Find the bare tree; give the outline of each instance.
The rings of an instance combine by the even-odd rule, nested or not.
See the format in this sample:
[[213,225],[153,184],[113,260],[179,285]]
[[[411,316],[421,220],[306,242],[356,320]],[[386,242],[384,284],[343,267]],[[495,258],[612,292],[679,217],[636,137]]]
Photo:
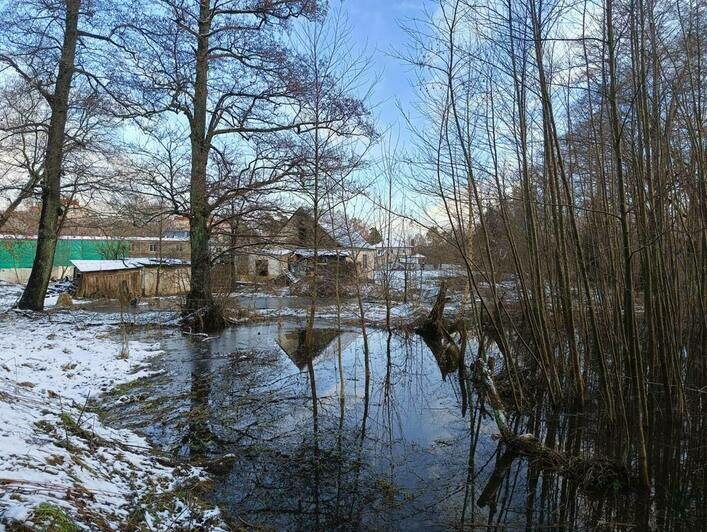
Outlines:
[[75,70],[77,45],[79,37],[80,0],[68,0],[64,2],[17,2],[3,12],[2,45],[0,59],[41,94],[46,100],[51,112],[44,157],[42,187],[42,206],[36,254],[32,271],[28,284],[18,304],[20,308],[43,310],[44,298],[50,278],[58,234],[61,211],[60,189],[66,124],[69,110],[70,89]]
[[189,215],[191,231],[191,287],[185,310],[192,317],[196,328],[213,330],[224,326],[222,314],[214,303],[212,292],[210,243],[212,235],[210,224],[216,212],[231,204],[234,198],[270,184],[281,177],[281,160],[271,157],[287,133],[302,127],[297,98],[303,85],[296,56],[284,46],[280,36],[294,18],[317,16],[317,3],[311,0],[284,0],[266,3],[249,0],[231,0],[222,2],[206,0],[187,2],[163,0],[152,10],[139,16],[131,25],[131,46],[136,51],[134,69],[138,74],[134,80],[143,108],[150,114],[172,113],[174,120],[183,123],[188,136],[190,164],[189,181]]
[[[62,200],[62,183],[66,174],[76,170],[67,168],[67,153],[82,151],[96,132],[96,116],[109,114],[101,95],[107,83],[104,56],[101,47],[114,45],[109,14],[117,8],[99,1],[87,2],[80,0],[23,1],[7,2],[2,7],[2,22],[0,26],[0,64],[8,77],[27,88],[31,104],[14,117],[21,121],[7,124],[1,128],[14,138],[24,159],[21,167],[30,174],[26,185],[20,188],[17,200],[26,197],[37,182],[41,182],[42,209],[39,222],[37,248],[29,281],[18,306],[25,309],[42,310],[46,291],[50,278],[59,231],[66,212]],[[96,163],[84,154],[78,157],[84,169]],[[73,196],[81,188],[75,179],[68,187],[68,195]],[[29,110],[33,113],[33,119],[25,113]],[[29,157],[29,149],[35,153]],[[30,143],[28,135],[34,136]]]
[[[300,161],[294,193],[305,198],[312,220],[310,244],[313,248],[312,271],[310,275],[310,301],[307,326],[309,342],[312,334],[318,295],[318,255],[325,238],[340,238],[346,231],[335,211],[347,201],[345,190],[352,192],[353,184],[349,178],[354,171],[362,166],[362,159],[376,138],[367,103],[370,98],[371,80],[367,78],[370,62],[365,55],[352,55],[351,29],[341,11],[337,8],[329,16],[312,21],[296,34],[294,46],[302,55],[306,74],[301,103],[302,117],[312,125],[297,138],[295,157]],[[343,234],[321,235],[320,227],[324,220],[336,233],[340,228]],[[344,246],[339,240],[336,246]]]
[[[648,408],[657,393],[666,395],[671,414],[686,415],[685,385],[694,378],[704,383],[704,365],[696,362],[698,340],[704,341],[705,321],[685,318],[704,308],[704,230],[703,157],[698,122],[704,122],[703,84],[696,82],[697,65],[704,59],[697,4],[667,1],[584,2],[579,11],[565,2],[440,0],[436,12],[408,26],[416,51],[406,57],[420,72],[420,122],[407,115],[418,147],[415,163],[426,170],[414,182],[437,206],[426,221],[461,254],[478,305],[475,314],[481,336],[489,334],[503,353],[503,375],[509,380],[516,409],[529,389],[518,376],[521,371],[535,375],[553,405],[581,406],[590,397],[600,397],[602,417],[618,437],[602,444],[604,452],[635,464],[643,485],[651,485],[649,437],[659,415]],[[515,286],[513,301],[504,300],[496,280],[508,274]],[[661,392],[652,392],[649,382],[661,384]],[[673,342],[678,338],[693,338],[693,342]],[[689,366],[697,371],[690,376],[683,371]]]
[[1,93],[2,98],[0,128],[3,134],[0,143],[2,151],[0,186],[5,204],[4,209],[0,217],[0,230],[5,225],[22,202],[35,195],[42,176],[42,157],[44,150],[44,141],[46,137],[46,107],[44,99],[23,82],[16,81],[5,84]]

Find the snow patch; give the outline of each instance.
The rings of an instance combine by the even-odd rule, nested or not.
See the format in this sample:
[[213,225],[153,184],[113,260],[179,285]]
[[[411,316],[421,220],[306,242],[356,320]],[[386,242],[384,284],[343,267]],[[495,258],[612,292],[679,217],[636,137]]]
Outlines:
[[[98,416],[88,411],[87,402],[118,385],[150,374],[148,359],[161,353],[157,344],[129,342],[129,358],[120,357],[122,344],[114,325],[92,326],[80,318],[91,313],[79,313],[73,322],[62,315],[5,312],[0,315],[0,477],[0,531],[7,523],[18,522],[33,526],[39,504],[47,503],[61,509],[82,529],[125,527],[126,522],[135,522],[142,526],[150,519],[149,529],[195,528],[217,530],[222,526],[219,512],[190,506],[168,494],[185,483],[207,480],[203,472],[195,468],[175,468],[162,462],[145,439],[128,430],[116,430],[103,425]],[[13,304],[22,290],[3,283],[0,287],[0,305]],[[146,507],[147,495],[163,495],[168,501],[157,510]]]

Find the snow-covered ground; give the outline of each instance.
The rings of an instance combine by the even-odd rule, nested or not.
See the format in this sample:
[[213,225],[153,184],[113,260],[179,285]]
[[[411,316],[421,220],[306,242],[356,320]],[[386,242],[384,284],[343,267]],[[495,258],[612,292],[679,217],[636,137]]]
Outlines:
[[114,430],[102,424],[98,416],[86,409],[87,402],[118,385],[148,374],[147,360],[159,353],[157,345],[129,342],[127,356],[115,325],[92,326],[80,317],[91,313],[57,312],[41,315],[32,315],[7,310],[16,301],[20,288],[0,283],[0,531],[11,523],[21,523],[33,529],[59,529],[61,522],[72,522],[81,529],[116,529],[171,530],[177,528],[217,529],[222,525],[218,509],[204,509],[190,497],[180,496],[182,486],[205,481],[205,476],[198,469],[166,465],[143,438],[126,430]]
[[[136,341],[129,341],[127,357],[121,341],[118,312],[86,306],[65,310],[53,309],[58,295],[46,298],[47,313],[37,314],[10,310],[21,295],[22,287],[0,282],[0,532],[10,523],[20,523],[30,528],[53,529],[47,524],[67,519],[81,529],[125,529],[164,530],[178,528],[217,529],[226,528],[217,509],[204,508],[184,487],[208,480],[200,470],[184,466],[175,467],[157,455],[145,439],[127,430],[115,430],[104,425],[98,415],[90,411],[89,400],[100,400],[100,395],[150,373],[149,360],[161,354],[159,346]],[[248,290],[241,305],[252,316],[267,320],[306,316],[307,306],[283,288],[274,293]],[[394,325],[408,324],[429,311],[428,304],[415,301],[407,304],[394,303],[390,311]],[[367,297],[364,306],[367,323],[374,325],[384,324],[386,312],[384,301]],[[125,317],[136,324],[177,319],[149,309]],[[359,321],[359,310],[355,299],[347,299],[340,309],[342,321]],[[317,309],[317,318],[335,320],[338,312],[334,304],[321,302]],[[248,303],[266,303],[259,307]]]
[[[0,312],[8,310],[18,302],[22,294],[23,286],[21,285],[0,281]],[[51,308],[55,306],[58,300],[61,286],[62,283],[55,283],[57,290],[50,284],[50,289],[45,301],[45,308]],[[73,305],[86,305],[91,303],[91,300],[85,299],[72,299]]]
[[440,279],[459,277],[465,277],[466,273],[460,266],[448,265],[443,268],[433,270],[416,268],[407,270],[393,270],[389,271],[381,270],[376,270],[375,275],[376,283],[381,285],[385,283],[386,276],[388,277],[391,289],[397,291],[401,291],[405,289],[407,277],[407,286],[409,290],[412,286],[419,287],[420,281],[423,285],[429,285],[438,286]]

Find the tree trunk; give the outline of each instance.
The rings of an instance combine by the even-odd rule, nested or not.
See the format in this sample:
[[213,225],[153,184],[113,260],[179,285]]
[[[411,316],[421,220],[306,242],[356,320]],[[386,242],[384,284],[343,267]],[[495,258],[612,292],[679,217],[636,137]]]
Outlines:
[[639,465],[642,481],[647,488],[650,484],[647,451],[645,423],[645,399],[643,386],[640,377],[643,370],[640,351],[638,345],[634,312],[634,300],[631,261],[632,254],[631,250],[628,207],[626,203],[626,190],[621,147],[621,128],[617,101],[616,44],[613,23],[613,0],[607,0],[605,8],[606,12],[606,27],[609,79],[608,98],[615,168],[618,184],[624,274],[623,299],[623,321],[625,340],[625,356],[631,376],[637,403],[636,412],[638,418],[637,422]]
[[18,304],[18,308],[39,311],[44,309],[44,300],[50,279],[60,226],[61,206],[61,180],[65,132],[69,103],[70,89],[75,67],[75,57],[78,35],[78,23],[81,0],[67,0],[64,37],[54,93],[49,102],[51,113],[44,164],[42,207],[38,232],[37,247],[32,269],[28,283]]
[[211,275],[209,245],[208,212],[208,205],[206,195],[206,164],[205,155],[198,148],[193,150],[192,157],[190,230],[191,262],[191,288],[187,298],[187,310],[193,312],[208,307],[213,304],[213,296],[211,290]]
[[211,28],[210,0],[201,0],[196,52],[196,75],[193,102],[193,115],[190,121],[191,135],[190,216],[191,273],[190,291],[186,301],[186,312],[193,330],[201,332],[221,330],[226,326],[221,309],[214,302],[211,283],[211,263],[209,249],[210,232],[208,225],[210,213],[207,182],[207,166],[211,140],[207,132],[209,35]]
[[516,435],[508,425],[503,403],[495,385],[491,371],[486,361],[480,358],[476,362],[475,374],[490,408],[502,441],[506,446],[507,451],[500,458],[492,475],[477,502],[478,506],[486,506],[492,503],[496,491],[515,457],[520,456],[527,457],[533,466],[548,473],[555,472],[590,494],[605,495],[618,489],[635,491],[639,487],[641,480],[634,475],[626,464],[604,457],[598,456],[587,458],[566,453],[548,447],[532,434]]

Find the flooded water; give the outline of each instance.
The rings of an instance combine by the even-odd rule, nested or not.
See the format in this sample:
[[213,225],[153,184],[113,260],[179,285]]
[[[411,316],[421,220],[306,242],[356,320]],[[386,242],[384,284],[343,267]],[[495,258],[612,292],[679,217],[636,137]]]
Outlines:
[[[212,497],[221,507],[248,522],[288,528],[345,526],[447,528],[458,522],[464,501],[474,497],[463,489],[468,472],[469,416],[462,418],[459,382],[455,376],[444,379],[435,359],[418,338],[393,335],[377,330],[369,332],[370,378],[367,386],[362,334],[357,331],[317,327],[312,357],[304,348],[304,330],[295,322],[231,328],[220,338],[206,342],[170,335],[162,341],[169,355],[163,362],[166,374],[131,392],[151,396],[150,400],[125,405],[112,413],[178,456],[196,459],[219,459],[211,468],[216,478]],[[486,460],[491,459],[495,450],[491,427],[486,436]]]
[[[144,340],[160,342],[167,355],[158,362],[161,374],[129,388],[110,408],[109,421],[144,432],[154,443],[173,456],[206,466],[215,480],[208,498],[221,507],[235,524],[248,528],[262,526],[281,529],[410,529],[440,530],[474,528],[524,529],[528,524],[567,529],[591,529],[628,506],[618,492],[608,501],[589,502],[555,476],[528,472],[526,460],[518,460],[505,472],[492,507],[479,508],[477,500],[495,470],[498,447],[496,426],[473,394],[466,391],[456,367],[437,360],[419,337],[374,329],[367,332],[369,355],[367,360],[362,332],[355,329],[339,330],[324,322],[317,324],[311,351],[304,349],[305,332],[300,321],[285,321],[229,328],[221,337],[204,341],[172,331],[162,333],[140,332]],[[554,431],[569,438],[577,421],[566,417]],[[477,347],[470,341],[467,363]],[[519,431],[526,420],[511,420]]]

